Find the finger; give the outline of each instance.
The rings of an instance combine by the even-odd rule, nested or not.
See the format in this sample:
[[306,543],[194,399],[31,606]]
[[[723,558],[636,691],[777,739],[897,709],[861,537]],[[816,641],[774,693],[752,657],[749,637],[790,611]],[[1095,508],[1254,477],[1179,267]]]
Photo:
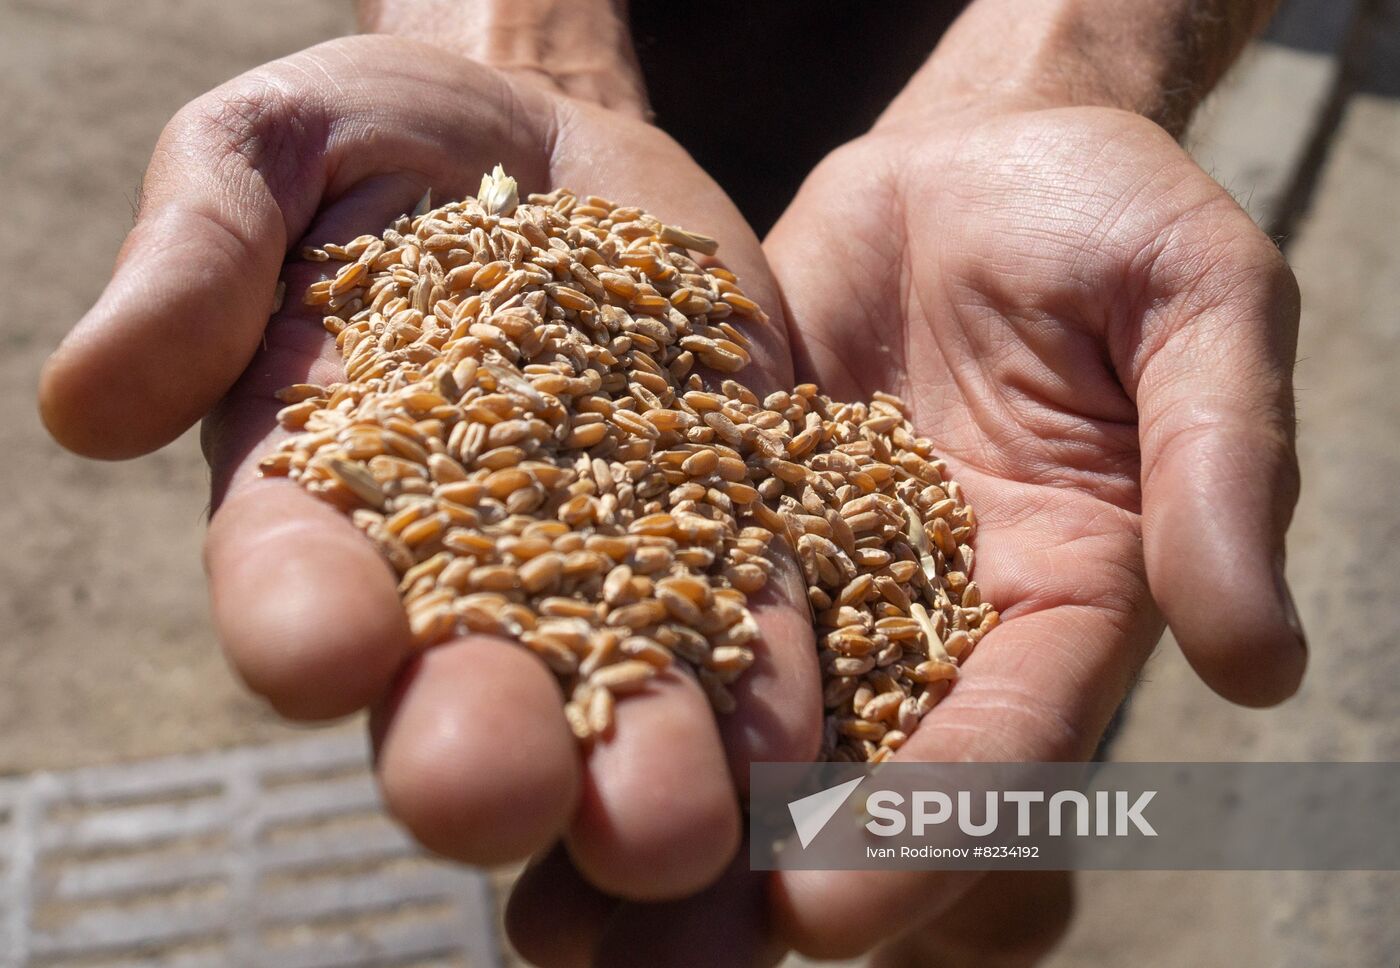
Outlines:
[[718,877],[738,848],[740,828],[737,804],[712,710],[698,684],[685,673],[674,671],[654,679],[643,692],[625,697],[616,707],[616,722],[609,738],[596,742],[589,754],[578,814],[567,838],[570,855],[583,875],[604,892],[629,899],[654,900],[687,895],[703,888]]
[[717,720],[734,785],[741,795],[748,795],[750,764],[757,762],[806,762],[815,759],[820,747],[822,720],[821,684],[810,611],[805,607],[806,593],[796,562],[774,542],[776,568],[767,585],[749,599],[760,635],[753,644],[754,662],[729,688],[734,700],[734,711],[719,715]]
[[256,350],[274,298],[275,281],[289,242],[301,236],[324,195],[332,197],[364,178],[385,172],[416,171],[442,188],[461,187],[466,174],[499,159],[523,177],[539,178],[544,163],[532,104],[505,103],[505,88],[492,72],[420,44],[383,38],[356,38],[328,43],[245,75],[193,102],[163,132],[145,177],[139,219],[121,252],[113,278],[98,301],[60,346],[45,368],[39,395],[44,421],[60,443],[86,455],[107,458],[130,457],[167,443],[202,416],[229,388]]
[[114,274],[98,301],[63,342],[45,367],[40,402],[46,424],[61,444],[90,457],[127,458],[168,442],[199,418],[228,387],[249,360],[274,301],[274,285],[290,236],[304,228],[322,188],[318,164],[304,168],[269,163],[266,145],[281,144],[290,154],[318,160],[319,150],[295,119],[302,109],[293,98],[255,91],[239,80],[189,105],[166,127],[145,176],[139,218],[119,253]]
[[1176,273],[1161,284],[1176,291],[1146,337],[1157,344],[1136,367],[1136,394],[1141,426],[1144,549],[1151,588],[1189,661],[1206,682],[1224,697],[1254,707],[1283,701],[1297,689],[1306,663],[1305,638],[1283,573],[1284,538],[1298,494],[1292,379],[1299,310],[1297,285],[1278,251],[1240,213],[1225,253],[1199,252],[1210,264],[1184,280]]
[[[1093,679],[1104,670],[1088,668],[1081,656],[1084,644],[1105,637],[1097,616],[1058,608],[1015,619],[993,630],[976,648],[948,697],[926,717],[894,759],[899,762],[1031,762],[1086,758],[1092,750],[1093,725],[1104,726],[1112,711],[1096,710],[1089,723],[1083,709],[1092,700],[1084,693],[1103,694]],[[771,899],[778,935],[792,947],[812,958],[854,958],[883,941],[890,924],[908,924],[940,915],[977,882],[977,871],[787,871],[777,874]]]
[[698,894],[681,900],[655,904],[628,903],[621,905],[610,919],[598,945],[594,963],[612,968],[665,968],[698,965],[722,965],[765,966],[778,964],[786,950],[769,931],[765,902],[767,874],[748,870],[747,856],[740,855],[717,882]]
[[251,690],[265,697],[279,713],[290,718],[316,720],[348,715],[380,696],[410,648],[409,628],[397,594],[395,575],[373,546],[335,509],[282,479],[255,483],[227,502],[212,521],[205,548],[213,617],[229,661]]
[[563,848],[556,848],[528,866],[513,885],[504,917],[505,930],[512,945],[527,961],[543,968],[591,968],[595,963],[595,951],[619,902],[599,891],[581,877]]
[[576,744],[561,712],[562,698],[553,676],[539,660],[511,642],[482,636],[470,636],[430,649],[406,669],[393,697],[375,711],[376,767],[388,809],[427,849],[460,862],[492,865],[520,859],[548,847],[560,834],[572,815],[579,791],[579,759]]
[[[954,475],[981,516],[975,577],[988,600],[1002,604],[1003,621],[976,645],[947,696],[923,720],[894,758],[901,762],[1050,762],[1088,759],[1162,627],[1138,574],[1129,511],[1110,509],[1083,495],[1046,487],[1000,484],[965,466],[953,466]],[[853,957],[882,941],[882,924],[922,922],[956,901],[977,880],[974,872],[850,872],[794,871],[778,874],[771,897],[778,934],[799,951],[813,957]]]
[[[282,436],[274,415],[283,404],[274,395],[279,388],[296,383],[326,384],[343,376],[339,353],[317,319],[296,298],[270,322],[265,343],[236,386],[205,423],[202,439],[212,472],[214,514],[205,547],[215,625],[230,662],[246,684],[288,718],[316,720],[348,715],[380,697],[409,653],[409,633],[396,588],[397,580],[384,560],[340,512],[283,479],[260,480],[254,462]],[[389,177],[362,182],[319,218],[313,232],[348,238],[403,211],[423,189],[413,181]],[[285,274],[289,289],[297,293],[321,274],[314,264],[297,262]]]
[[1074,892],[1072,871],[992,871],[982,875],[975,885],[944,913],[880,949],[871,960],[870,968],[899,968],[903,966],[936,964],[1038,965],[1066,932],[1073,912]]

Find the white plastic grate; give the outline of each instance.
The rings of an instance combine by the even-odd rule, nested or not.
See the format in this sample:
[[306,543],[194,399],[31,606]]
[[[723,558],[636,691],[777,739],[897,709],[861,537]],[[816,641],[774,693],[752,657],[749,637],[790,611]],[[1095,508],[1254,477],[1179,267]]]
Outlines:
[[390,966],[500,968],[491,885],[483,873],[426,858],[382,813],[363,737],[338,733],[287,744],[0,780],[0,963],[7,968],[385,968]]

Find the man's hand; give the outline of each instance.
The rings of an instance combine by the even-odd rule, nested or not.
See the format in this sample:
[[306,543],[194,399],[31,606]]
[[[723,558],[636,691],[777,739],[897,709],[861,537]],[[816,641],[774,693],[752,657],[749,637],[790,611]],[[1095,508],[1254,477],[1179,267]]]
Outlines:
[[[1283,574],[1284,538],[1298,490],[1291,380],[1299,310],[1296,283],[1281,256],[1238,206],[1171,139],[1276,5],[1275,0],[1050,0],[1032,7],[1010,0],[976,0],[870,134],[836,153],[814,173],[764,246],[789,302],[797,371],[839,394],[892,386],[916,406],[915,423],[941,446],[980,518],[977,581],[1004,618],[968,661],[959,685],[898,754],[905,759],[1049,760],[1088,757],[1167,619],[1192,666],[1223,696],[1252,706],[1278,702],[1296,689],[1307,660],[1304,639]],[[883,950],[882,966],[929,963],[1030,964],[1053,942],[1067,913],[1067,880],[998,873],[972,886],[949,876],[799,873],[778,877],[770,892],[777,932],[789,943],[811,953],[849,954],[881,944],[880,924],[925,924]],[[992,934],[970,926],[993,916]]]
[[[778,298],[756,239],[728,200],[671,140],[627,112],[604,110],[409,39],[364,37],[332,42],[252,71],[190,104],[167,126],[146,174],[140,215],[103,297],[56,352],[43,377],[43,418],[59,441],[87,456],[125,459],[166,444],[202,417],[216,505],[206,552],[215,623],[234,667],[287,717],[316,721],[374,707],[379,773],[389,807],[429,848],[464,861],[492,863],[524,857],[564,837],[575,861],[593,882],[616,895],[651,898],[690,893],[711,881],[731,858],[741,835],[734,777],[745,782],[749,758],[802,759],[816,753],[819,685],[808,617],[774,599],[757,611],[768,644],[738,689],[739,710],[718,725],[697,683],[677,673],[618,706],[616,735],[582,759],[562,716],[560,689],[541,661],[516,645],[480,635],[453,641],[415,657],[392,572],[345,517],[285,480],[257,479],[255,461],[277,442],[275,390],[295,382],[329,383],[342,377],[339,354],[302,296],[322,267],[285,256],[300,246],[379,232],[431,188],[437,201],[473,192],[483,172],[502,162],[527,193],[564,185],[649,208],[656,216],[724,239],[722,255],[754,297],[775,310],[775,325],[753,332],[756,381],[792,385]],[[269,320],[279,274],[287,286],[284,307]]]
[[[899,752],[899,760],[1060,760],[1088,758],[1159,634],[1159,605],[1193,667],[1223,696],[1252,706],[1276,703],[1295,691],[1305,664],[1304,643],[1282,574],[1284,535],[1297,494],[1291,377],[1298,315],[1297,286],[1278,252],[1242,211],[1158,126],[1127,112],[1101,108],[1023,109],[1015,105],[983,105],[909,120],[896,117],[832,156],[814,173],[764,246],[788,301],[798,371],[840,398],[889,389],[912,403],[916,428],[935,441],[979,516],[976,580],[1004,618],[967,661],[958,685]],[[881,924],[910,923],[948,903],[955,892],[936,877],[804,873],[783,875],[774,896],[785,932],[803,950],[849,954],[877,942]]]

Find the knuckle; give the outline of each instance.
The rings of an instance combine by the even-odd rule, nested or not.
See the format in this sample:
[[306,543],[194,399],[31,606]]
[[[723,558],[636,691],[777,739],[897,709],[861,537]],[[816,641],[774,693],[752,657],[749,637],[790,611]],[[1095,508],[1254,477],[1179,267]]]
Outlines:
[[188,103],[167,126],[160,149],[220,167],[231,180],[240,173],[256,173],[275,190],[300,170],[309,147],[322,129],[316,92],[300,82],[285,63],[273,63],[236,79]]
[[1291,268],[1280,250],[1249,218],[1245,216],[1237,220],[1229,237],[1222,246],[1218,262],[1223,274],[1236,282],[1252,295],[1265,297],[1271,302],[1282,300],[1296,302],[1298,286]]
[[1296,303],[1297,284],[1291,269],[1280,250],[1226,190],[1200,171],[1198,180],[1203,183],[1196,202],[1177,214],[1168,243],[1159,250],[1159,261],[1169,270],[1168,274],[1204,296],[1266,295],[1274,299],[1290,297]]
[[1281,251],[1226,191],[1200,172],[1198,181],[1203,183],[1194,203],[1178,211],[1150,247],[1146,284],[1140,291],[1140,310],[1156,320],[1156,349],[1172,343],[1204,353],[1223,353],[1230,370],[1266,377],[1281,390],[1289,390],[1300,311],[1300,293],[1297,280]]
[[176,119],[175,132],[177,136],[239,156],[255,166],[263,156],[270,138],[291,111],[291,101],[269,77],[255,73],[225,85],[190,103]]

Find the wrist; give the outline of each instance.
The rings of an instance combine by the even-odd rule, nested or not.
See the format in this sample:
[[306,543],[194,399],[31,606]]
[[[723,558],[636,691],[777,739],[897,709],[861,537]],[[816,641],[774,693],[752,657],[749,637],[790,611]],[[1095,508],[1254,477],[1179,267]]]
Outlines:
[[1124,109],[1144,116],[1179,135],[1200,100],[1208,93],[1254,33],[1267,22],[1277,0],[1049,0],[1031,5],[1015,0],[976,0],[955,24],[934,53],[885,114],[889,118],[916,116],[948,103],[1002,102],[1033,107],[1097,106]]
[[409,37],[438,46],[555,93],[641,117],[648,115],[645,87],[635,55],[627,19],[627,0],[358,0],[357,11],[361,31]]

